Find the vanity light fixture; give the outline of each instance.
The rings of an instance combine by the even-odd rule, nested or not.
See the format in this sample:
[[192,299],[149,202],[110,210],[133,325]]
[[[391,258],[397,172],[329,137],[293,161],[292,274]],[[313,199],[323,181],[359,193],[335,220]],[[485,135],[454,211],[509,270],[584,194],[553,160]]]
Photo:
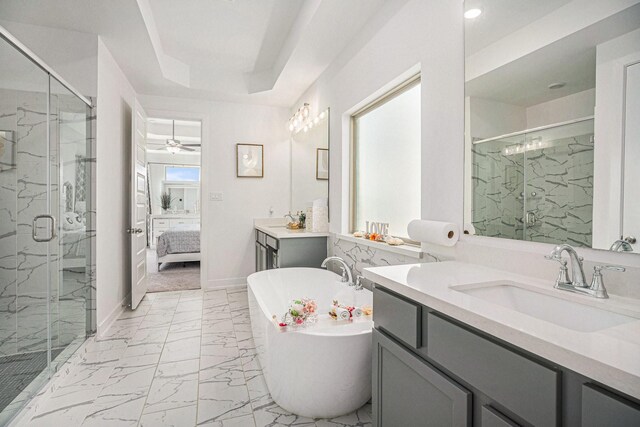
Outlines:
[[290,132],[295,134],[301,131],[307,132],[311,129],[327,116],[327,111],[325,110],[319,113],[317,116],[313,117],[308,103],[304,103],[289,120],[287,126]]
[[530,151],[543,149],[548,147],[550,145],[542,141],[542,137],[531,138],[531,141],[525,144],[518,144],[506,147],[503,151],[503,154],[506,156],[528,152]]
[[467,19],[474,19],[481,15],[482,14],[482,10],[478,8],[471,8],[464,12],[464,17]]

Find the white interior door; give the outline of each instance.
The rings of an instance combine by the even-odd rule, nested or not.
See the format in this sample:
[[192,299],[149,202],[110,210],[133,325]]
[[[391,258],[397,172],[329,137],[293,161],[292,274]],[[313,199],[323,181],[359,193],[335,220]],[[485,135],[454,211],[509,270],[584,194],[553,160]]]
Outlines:
[[146,157],[146,115],[136,99],[132,115],[132,134],[131,170],[130,213],[130,226],[127,231],[131,237],[130,243],[131,247],[131,308],[135,309],[143,298],[147,290],[146,242],[147,188]]

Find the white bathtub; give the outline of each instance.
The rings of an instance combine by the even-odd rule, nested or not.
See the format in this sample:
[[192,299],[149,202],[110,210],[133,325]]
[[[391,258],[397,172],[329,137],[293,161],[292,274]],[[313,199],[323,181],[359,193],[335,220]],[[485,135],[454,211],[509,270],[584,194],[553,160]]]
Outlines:
[[[314,418],[329,418],[351,413],[366,403],[371,398],[371,332],[373,323],[370,317],[349,321],[337,321],[330,318],[328,312],[335,298],[342,304],[360,306],[372,303],[372,293],[365,289],[357,291],[341,282],[339,276],[327,270],[308,268],[286,268],[258,272],[248,277],[248,294],[252,329],[260,363],[271,396],[278,405],[294,414]],[[283,332],[272,320],[274,313],[280,320],[292,299],[305,297],[315,299],[318,305],[318,323],[307,327]]]

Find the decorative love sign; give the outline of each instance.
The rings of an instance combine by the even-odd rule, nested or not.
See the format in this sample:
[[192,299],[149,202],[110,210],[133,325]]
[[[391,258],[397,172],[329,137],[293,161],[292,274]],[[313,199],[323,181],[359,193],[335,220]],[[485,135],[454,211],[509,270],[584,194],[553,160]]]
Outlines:
[[388,235],[389,225],[389,223],[375,222],[371,221],[366,221],[366,233],[369,234],[374,233],[386,236]]

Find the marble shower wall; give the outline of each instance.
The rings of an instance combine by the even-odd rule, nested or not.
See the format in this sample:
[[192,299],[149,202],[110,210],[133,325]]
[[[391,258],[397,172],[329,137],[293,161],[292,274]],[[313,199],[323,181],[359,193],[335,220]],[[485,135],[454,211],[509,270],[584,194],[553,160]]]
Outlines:
[[[594,152],[593,133],[553,140],[544,148],[517,154],[505,155],[504,150],[512,145],[497,141],[473,145],[473,224],[478,235],[551,243],[566,242],[575,246],[591,247],[592,235]],[[535,214],[535,223],[524,226],[525,211]]]
[[525,176],[527,192],[537,192],[536,197],[528,197],[526,210],[534,212],[539,220],[534,226],[527,226],[526,240],[547,243],[566,242],[574,246],[592,247],[594,152],[594,143],[593,134],[587,134],[555,141],[551,147],[527,155]]
[[[341,239],[337,235],[333,234],[329,239],[328,246],[329,244],[328,252],[329,256],[338,256],[344,259],[351,269],[354,277],[362,274],[364,268],[381,266],[422,263],[429,262],[436,262],[440,260],[432,255],[424,253],[420,259],[380,249],[350,241]],[[332,270],[338,267],[331,265]]]
[[[64,111],[66,101],[62,96],[58,101],[52,96],[51,120],[47,122],[47,94],[41,92],[0,89],[0,216],[0,356],[47,349],[48,323],[51,327],[53,347],[64,347],[80,334],[86,333],[87,319],[94,318],[90,289],[95,289],[95,261],[87,257],[87,265],[69,269],[65,268],[66,249],[64,234],[50,243],[36,243],[32,237],[32,221],[34,216],[48,211],[48,196],[55,201],[61,200],[56,178],[59,174],[56,130],[59,126],[57,105]],[[89,246],[95,233],[93,215],[88,215],[86,239]],[[47,159],[47,125],[51,129],[50,156]],[[47,277],[51,273],[51,300],[47,299]],[[47,195],[47,176],[49,172],[52,178],[51,193]],[[86,167],[94,168],[95,158]],[[59,268],[49,268],[49,262]],[[84,294],[79,299],[77,292]]]

